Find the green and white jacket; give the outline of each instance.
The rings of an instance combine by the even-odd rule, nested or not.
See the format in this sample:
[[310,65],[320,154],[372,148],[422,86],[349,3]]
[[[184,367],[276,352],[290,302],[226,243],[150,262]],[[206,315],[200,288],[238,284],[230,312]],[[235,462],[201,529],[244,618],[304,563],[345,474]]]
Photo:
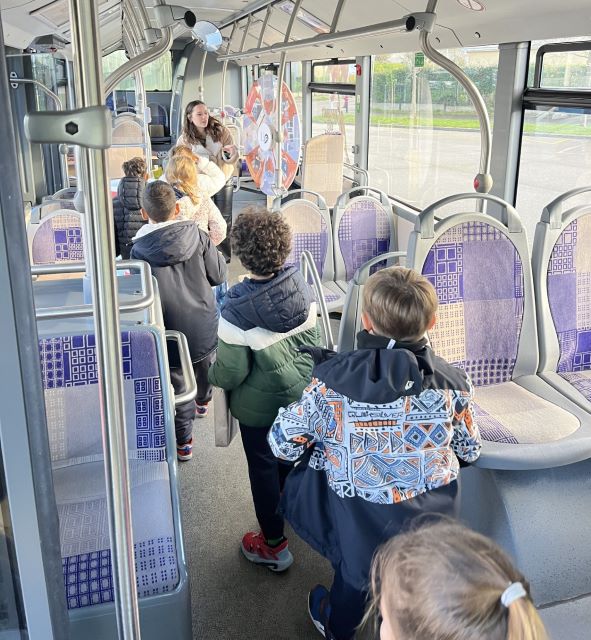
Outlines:
[[281,407],[285,407],[299,398],[311,379],[312,363],[310,356],[299,352],[299,347],[305,345],[319,345],[321,341],[317,320],[317,312],[311,289],[295,267],[287,267],[278,272],[273,278],[264,281],[247,279],[229,290],[222,310],[218,333],[219,339],[216,361],[209,371],[209,379],[212,384],[230,391],[230,411],[243,425],[270,428]]

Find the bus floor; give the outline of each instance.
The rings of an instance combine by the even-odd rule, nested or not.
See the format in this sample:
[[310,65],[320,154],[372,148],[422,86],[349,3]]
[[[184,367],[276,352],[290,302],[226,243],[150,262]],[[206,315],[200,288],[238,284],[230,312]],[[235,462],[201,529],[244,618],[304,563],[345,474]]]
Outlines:
[[[317,582],[330,586],[332,575],[329,563],[316,553],[288,527],[286,531],[295,562],[286,572],[278,574],[249,562],[240,551],[241,536],[248,531],[259,529],[253,507],[246,463],[239,434],[228,448],[216,448],[214,444],[214,419],[211,413],[206,418],[195,420],[193,436],[193,460],[180,464],[181,503],[184,538],[191,583],[193,627],[194,638],[201,640],[310,640],[320,637],[307,615],[307,593]],[[265,205],[264,196],[240,190],[234,197],[234,218],[246,206],[253,204]],[[229,285],[234,284],[245,270],[235,257],[229,265]]]

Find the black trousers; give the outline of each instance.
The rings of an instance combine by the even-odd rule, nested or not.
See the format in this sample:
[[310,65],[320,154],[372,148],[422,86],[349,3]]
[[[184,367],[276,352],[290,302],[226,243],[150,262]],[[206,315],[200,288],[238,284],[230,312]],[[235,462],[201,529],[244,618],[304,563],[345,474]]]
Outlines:
[[219,192],[213,195],[212,199],[214,203],[218,208],[227,224],[227,236],[217,247],[225,257],[227,262],[229,262],[231,257],[230,232],[232,227],[233,186],[232,181],[230,179]]
[[[212,385],[208,382],[208,371],[215,354],[215,352],[198,362],[193,363],[193,368],[197,385],[197,393],[196,400],[188,402],[176,407],[175,414],[175,431],[177,444],[184,444],[190,441],[192,436],[192,427],[195,416],[195,403],[201,404],[205,404],[211,400],[213,389]],[[176,394],[185,390],[181,368],[171,367],[170,372],[171,381]]]
[[273,454],[267,441],[268,428],[262,427],[252,427],[240,423],[240,430],[247,461],[252,496],[256,515],[262,532],[266,539],[276,539],[282,537],[284,532],[284,517],[278,513],[280,497],[286,479],[292,468],[292,464],[280,462]]

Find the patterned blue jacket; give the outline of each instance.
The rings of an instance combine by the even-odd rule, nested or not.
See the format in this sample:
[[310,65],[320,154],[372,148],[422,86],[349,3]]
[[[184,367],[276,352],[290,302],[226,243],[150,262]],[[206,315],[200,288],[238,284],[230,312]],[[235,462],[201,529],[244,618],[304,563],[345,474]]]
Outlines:
[[[459,462],[472,463],[478,458],[481,446],[479,433],[472,414],[473,387],[466,374],[433,354],[425,340],[412,344],[399,343],[361,331],[358,337],[359,350],[338,354],[320,349],[308,349],[315,361],[312,381],[299,401],[280,411],[269,433],[268,440],[275,456],[295,462],[307,451],[307,456],[288,477],[282,506],[295,531],[335,564],[341,561],[343,531],[349,531],[357,547],[366,543],[367,566],[360,572],[365,576],[374,549],[384,538],[384,531],[395,534],[413,511],[428,510],[454,514]],[[445,504],[434,505],[429,494],[446,495]]]

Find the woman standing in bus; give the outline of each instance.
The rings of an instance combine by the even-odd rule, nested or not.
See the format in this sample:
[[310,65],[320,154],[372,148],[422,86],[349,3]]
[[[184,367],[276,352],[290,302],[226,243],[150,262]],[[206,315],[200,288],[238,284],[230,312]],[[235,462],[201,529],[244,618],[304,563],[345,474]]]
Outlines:
[[[209,115],[208,106],[200,100],[193,100],[186,107],[182,134],[176,144],[189,146],[196,155],[205,156],[214,161],[223,171],[227,180],[226,184],[213,196],[213,200],[227,223],[228,239],[232,223],[232,205],[233,187],[230,179],[233,174],[238,157],[238,152],[229,130],[225,127],[215,118]],[[218,247],[229,263],[231,255],[230,241],[226,239]]]

